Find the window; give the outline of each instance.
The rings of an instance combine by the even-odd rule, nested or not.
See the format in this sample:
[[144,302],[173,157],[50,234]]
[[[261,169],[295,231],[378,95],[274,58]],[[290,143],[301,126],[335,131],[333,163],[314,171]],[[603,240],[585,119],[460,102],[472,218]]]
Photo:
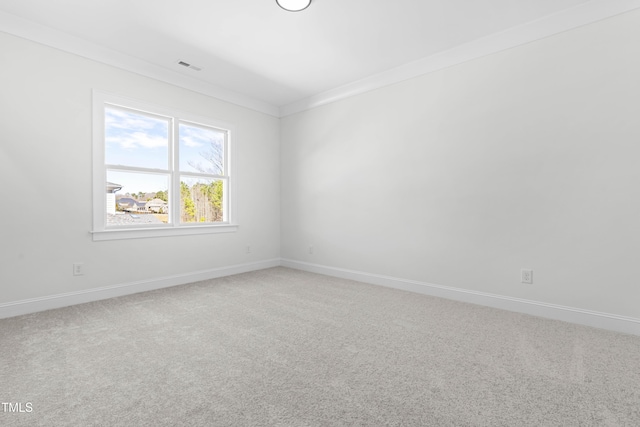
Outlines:
[[232,221],[233,178],[230,173],[231,163],[231,126],[221,122],[94,91],[94,199],[93,240],[163,236],[177,234],[194,234],[235,231],[237,227]]

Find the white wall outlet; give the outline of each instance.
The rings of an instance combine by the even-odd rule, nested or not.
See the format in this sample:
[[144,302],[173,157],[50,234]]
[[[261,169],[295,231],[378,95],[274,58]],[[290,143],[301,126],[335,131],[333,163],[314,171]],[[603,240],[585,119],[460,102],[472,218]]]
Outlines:
[[246,252],[247,254],[251,253],[251,247],[252,246],[248,245],[246,247]]
[[309,245],[308,249],[308,253],[311,254],[315,253],[314,252],[314,248],[313,245]]
[[74,263],[73,266],[73,275],[75,276],[79,276],[84,275],[84,267],[82,263]]
[[533,270],[531,269],[521,269],[521,283],[532,284],[533,282]]

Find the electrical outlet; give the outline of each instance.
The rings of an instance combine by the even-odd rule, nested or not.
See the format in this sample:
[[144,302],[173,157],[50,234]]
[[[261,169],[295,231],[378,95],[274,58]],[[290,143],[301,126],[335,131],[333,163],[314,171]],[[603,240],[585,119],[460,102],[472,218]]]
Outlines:
[[521,283],[532,284],[533,282],[533,270],[531,269],[521,269]]
[[73,275],[75,276],[79,276],[84,275],[84,267],[82,263],[74,263],[73,266]]
[[313,254],[314,253],[314,249],[313,245],[310,245],[308,248],[308,252],[309,254]]
[[246,247],[246,252],[247,254],[251,253],[251,247],[252,246],[248,245]]

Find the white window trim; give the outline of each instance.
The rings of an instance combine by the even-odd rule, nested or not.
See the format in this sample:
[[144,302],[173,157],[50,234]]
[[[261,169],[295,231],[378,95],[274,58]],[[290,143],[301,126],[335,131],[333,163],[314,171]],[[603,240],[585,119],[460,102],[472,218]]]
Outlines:
[[[91,233],[94,241],[190,235],[236,232],[239,226],[235,221],[236,215],[237,181],[235,154],[237,150],[232,139],[236,136],[235,128],[232,124],[218,120],[187,113],[105,92],[93,90],[93,226]],[[227,190],[225,196],[225,213],[226,217],[224,222],[212,224],[180,224],[178,220],[171,224],[110,228],[106,227],[106,199],[105,194],[106,178],[105,155],[105,104],[118,106],[171,117],[188,122],[198,123],[228,131],[227,140]]]

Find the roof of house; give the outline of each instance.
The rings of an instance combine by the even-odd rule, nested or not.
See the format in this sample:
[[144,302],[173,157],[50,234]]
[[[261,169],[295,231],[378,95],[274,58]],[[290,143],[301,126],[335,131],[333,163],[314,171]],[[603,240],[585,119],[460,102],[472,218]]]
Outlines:
[[137,203],[134,199],[125,197],[118,200],[117,201],[118,204],[122,206],[126,205],[128,206],[132,206],[132,205]]
[[154,198],[154,199],[147,201],[146,204],[147,207],[152,206],[166,206],[167,204],[168,203],[158,198]]
[[122,189],[123,186],[122,185],[110,182],[106,182],[106,191],[109,193],[114,193],[119,190]]

